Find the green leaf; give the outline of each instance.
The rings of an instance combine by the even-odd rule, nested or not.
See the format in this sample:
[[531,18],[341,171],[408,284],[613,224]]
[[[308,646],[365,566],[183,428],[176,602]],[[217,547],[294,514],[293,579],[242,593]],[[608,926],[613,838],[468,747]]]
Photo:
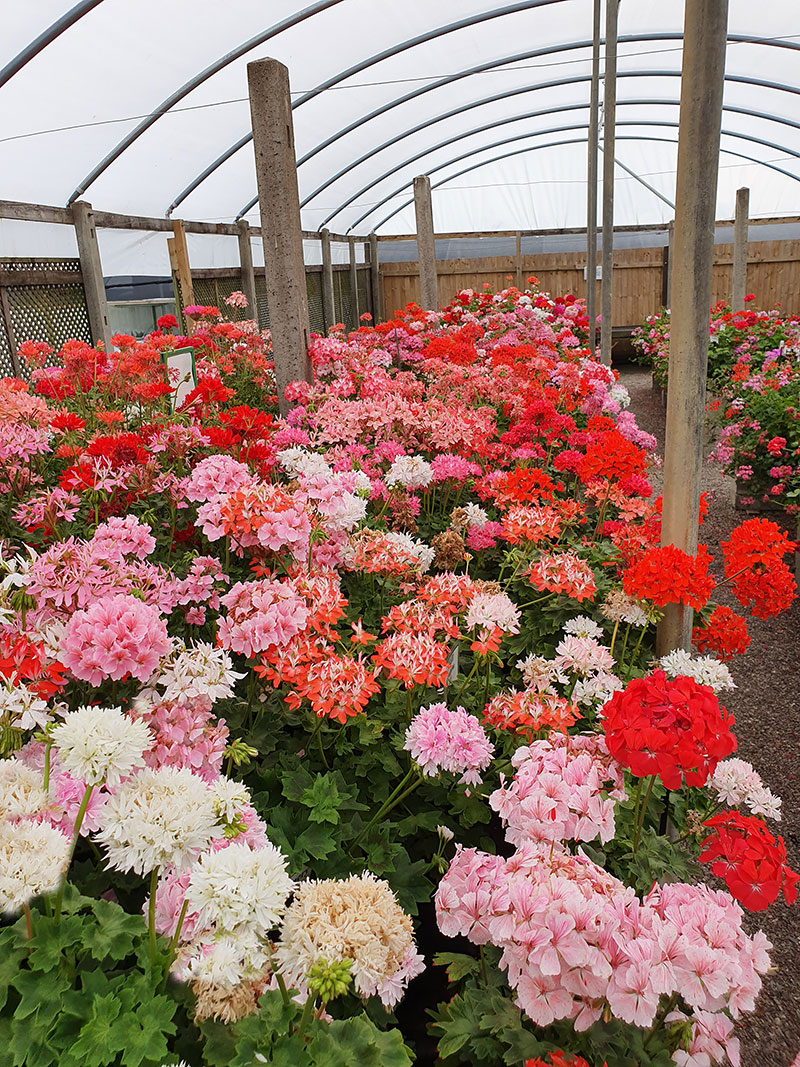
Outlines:
[[55,1067],[59,1062],[59,1054],[47,1040],[47,1031],[42,1028],[30,1025],[29,1021],[14,1018],[11,1024],[11,1036],[5,1053],[11,1057],[7,1060],[0,1060],[3,1063],[8,1063],[16,1067]]
[[22,941],[14,927],[0,929],[0,1011],[6,1005],[9,989],[17,975],[21,964],[26,954]]
[[39,1025],[46,1029],[54,1023],[62,1008],[62,996],[70,987],[71,983],[57,972],[51,972],[45,976],[25,970],[20,970],[14,978],[13,985],[20,995],[20,1002],[14,1013],[17,1020],[33,1019],[32,1025]]
[[311,809],[309,817],[311,822],[338,824],[340,820],[340,814],[341,798],[333,774],[329,773],[317,775],[312,786],[304,790],[299,799],[302,804]]
[[448,980],[452,983],[459,982],[468,975],[480,973],[480,962],[475,958],[466,954],[445,952],[436,954],[433,958],[433,966],[446,966]]
[[121,1006],[119,1001],[113,993],[103,997],[94,996],[88,1021],[81,1028],[77,1040],[69,1051],[69,1060],[84,1067],[101,1067],[112,1062],[120,1048],[115,1039],[115,1022],[120,1014]]
[[30,965],[33,970],[48,972],[61,965],[66,951],[84,940],[86,923],[81,915],[63,915],[60,920],[43,915],[36,916],[34,937],[31,942]]
[[322,860],[336,850],[337,844],[329,827],[319,824],[308,827],[295,841],[295,848],[318,860]]
[[144,1060],[151,1060],[157,1063],[163,1062],[168,1050],[166,1036],[176,1033],[176,1027],[172,1020],[177,1008],[175,1002],[162,995],[155,995],[152,999],[125,1013],[121,1016],[114,1030],[114,1039],[118,1051],[123,1053],[122,1060],[125,1067],[138,1067]]
[[116,961],[123,960],[132,953],[137,939],[143,939],[148,932],[143,915],[128,914],[116,903],[102,899],[93,900],[92,909],[97,920],[97,923],[88,924],[84,936],[84,944],[94,959],[98,961],[109,959]]

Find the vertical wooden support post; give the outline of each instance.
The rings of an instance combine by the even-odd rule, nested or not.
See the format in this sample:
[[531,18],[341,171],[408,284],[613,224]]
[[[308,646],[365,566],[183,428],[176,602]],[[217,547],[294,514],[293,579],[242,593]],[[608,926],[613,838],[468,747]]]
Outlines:
[[378,241],[377,235],[373,232],[369,236],[370,283],[372,302],[371,312],[373,317],[373,325],[383,320],[383,302],[382,281],[379,262]]
[[517,289],[522,291],[524,282],[523,275],[522,232],[517,230],[515,237],[515,284]]
[[[685,13],[676,194],[678,213],[675,221],[666,434],[663,476],[662,543],[695,555],[698,542],[698,515],[703,454],[703,434],[709,337],[709,307],[711,299],[716,199],[727,30],[728,0],[686,0]],[[675,648],[690,648],[693,611],[681,605],[667,605],[658,630],[657,653],[662,656]]]
[[426,310],[438,310],[439,304],[434,230],[430,181],[427,175],[414,177],[413,181],[416,223],[418,260],[421,296],[421,306]]
[[194,305],[193,287],[186,235],[182,220],[173,220],[173,244],[175,260],[181,292],[183,307]]
[[737,190],[733,239],[733,268],[732,275],[731,304],[733,312],[744,309],[747,280],[748,230],[749,208],[749,188],[744,187]]
[[600,31],[601,23],[601,0],[594,0],[593,11],[592,77],[591,81],[587,171],[587,244],[586,267],[586,304],[589,327],[590,356],[594,359],[596,350],[597,289],[596,279],[597,245],[598,146],[599,106]]
[[22,377],[22,369],[19,358],[18,351],[18,346],[12,321],[11,316],[6,287],[0,283],[0,314],[7,338],[13,368],[14,376],[18,378]]
[[602,245],[601,312],[601,361],[607,365],[611,365],[613,320],[612,315],[614,214],[615,136],[616,82],[617,60],[617,35],[619,0],[606,0],[605,60],[603,120],[603,222]]
[[354,329],[358,329],[360,312],[358,286],[358,273],[356,251],[356,241],[355,237],[350,237],[348,241],[349,251],[350,282],[351,296],[351,307],[354,323]]
[[107,351],[111,348],[108,308],[101,262],[92,207],[87,201],[75,201],[72,205],[72,217],[76,235],[83,284],[92,339],[93,343],[101,342]]
[[675,224],[673,219],[668,225],[668,244],[667,248],[668,264],[667,275],[666,298],[666,307],[670,308],[672,299],[672,282],[673,270],[674,248],[674,232]]
[[330,231],[325,228],[320,231],[321,237],[322,265],[322,298],[324,327],[327,333],[336,322],[335,298],[333,276],[331,242]]
[[244,219],[240,219],[237,224],[239,253],[242,284],[242,291],[248,302],[248,318],[258,321],[259,317],[257,302],[255,279],[249,223]]
[[261,59],[247,65],[254,149],[264,251],[267,295],[280,410],[284,415],[291,405],[285,398],[285,388],[290,382],[301,379],[311,381],[313,377],[308,347],[310,330],[309,325],[306,282],[288,68],[276,59]]

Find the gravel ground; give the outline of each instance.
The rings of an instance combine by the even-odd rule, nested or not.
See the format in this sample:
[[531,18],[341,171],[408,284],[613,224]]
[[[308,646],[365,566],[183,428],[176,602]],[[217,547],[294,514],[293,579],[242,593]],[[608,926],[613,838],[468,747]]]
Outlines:
[[[800,600],[796,600],[790,610],[772,620],[747,619],[752,642],[745,654],[730,664],[738,689],[726,695],[725,704],[735,715],[739,745],[738,755],[754,764],[768,786],[783,798],[783,818],[779,829],[786,842],[789,865],[800,870],[800,661],[797,638],[800,631]],[[800,1050],[800,900],[791,909],[780,900],[764,912],[748,916],[749,929],[763,929],[774,945],[772,956],[774,972],[767,976],[755,1014],[746,1017],[738,1029],[742,1044],[741,1067],[789,1067]],[[713,494],[709,514],[700,533],[716,556],[719,544],[746,515],[733,507],[734,483],[714,464],[705,464],[702,490]],[[626,366],[620,367],[622,383],[628,388],[639,425],[657,437],[663,454],[665,416],[660,393],[652,390],[649,372]],[[720,590],[717,599],[736,609],[738,605],[726,590]],[[782,522],[781,515],[770,515],[775,521]]]

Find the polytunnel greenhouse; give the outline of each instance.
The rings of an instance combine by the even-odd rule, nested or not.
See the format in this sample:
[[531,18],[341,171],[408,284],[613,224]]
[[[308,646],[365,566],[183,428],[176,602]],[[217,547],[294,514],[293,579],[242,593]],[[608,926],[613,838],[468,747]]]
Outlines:
[[0,18],[0,1067],[800,1067],[800,683],[796,660],[800,557],[800,12],[791,0],[524,0],[493,2],[176,0],[5,0]]

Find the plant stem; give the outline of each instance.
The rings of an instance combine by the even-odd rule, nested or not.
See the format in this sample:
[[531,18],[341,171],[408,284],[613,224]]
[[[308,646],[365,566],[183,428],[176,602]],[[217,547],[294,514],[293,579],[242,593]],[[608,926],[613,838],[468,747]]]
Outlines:
[[370,831],[375,824],[395,803],[395,798],[400,799],[403,794],[403,789],[415,773],[415,768],[412,766],[387,799],[381,806],[377,812],[352,843],[350,848],[355,847]]
[[615,622],[609,649],[610,654],[613,657],[614,646],[618,631],[620,621],[619,617]]
[[51,766],[51,752],[53,741],[49,739],[45,742],[44,765],[43,789],[47,798],[49,795],[49,789]]
[[299,1038],[303,1036],[308,1025],[313,1017],[314,1009],[314,998],[309,992],[303,1010],[295,1035]]
[[[640,808],[637,812],[637,817],[635,827],[635,832],[633,842],[633,853],[636,854],[647,809],[655,781],[656,775],[650,775],[647,790]],[[639,779],[640,787],[641,792],[641,783],[642,779]]]
[[57,921],[60,917],[64,891],[68,872],[73,858],[82,825],[94,787],[91,783],[86,788],[78,810],[72,838],[62,879],[58,889],[55,902],[54,913]]
[[28,941],[32,940],[33,936],[33,930],[32,917],[29,905],[26,901],[23,906],[25,916],[27,936]]
[[642,629],[632,655],[629,666],[629,672],[633,667],[641,647],[644,636],[647,629],[647,624]]
[[155,925],[156,898],[158,881],[158,868],[154,868],[151,873],[150,878],[150,893],[148,905],[148,916],[149,942],[151,962],[155,965],[157,957],[156,930]]

